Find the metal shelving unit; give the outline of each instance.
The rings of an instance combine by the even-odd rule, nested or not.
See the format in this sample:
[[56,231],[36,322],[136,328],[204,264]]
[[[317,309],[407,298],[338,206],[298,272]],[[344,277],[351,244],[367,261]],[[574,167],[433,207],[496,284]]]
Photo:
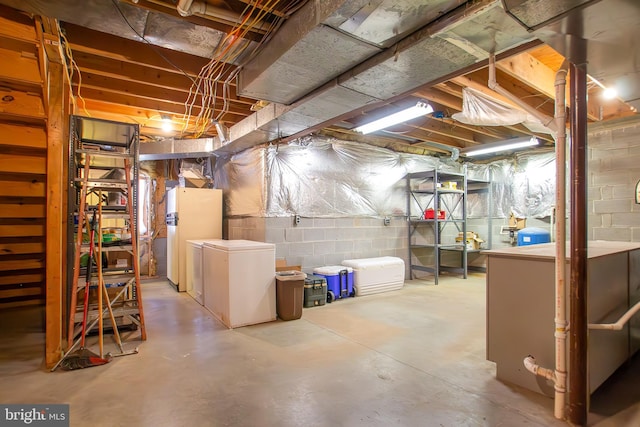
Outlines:
[[[491,187],[488,181],[468,180],[465,173],[444,172],[435,170],[407,174],[406,179],[409,262],[410,278],[415,278],[414,271],[433,273],[435,284],[438,284],[438,278],[441,272],[449,272],[462,275],[466,280],[468,271],[468,254],[480,252],[480,250],[468,248],[464,238],[467,234],[467,195],[484,192],[490,195]],[[445,253],[459,255],[459,265],[443,265],[442,258]],[[490,248],[490,215],[488,215],[488,236]],[[459,243],[454,239],[462,233],[463,239]]]
[[[138,203],[138,156],[139,134],[138,125],[108,121],[79,116],[71,116],[70,123],[69,157],[68,254],[67,258],[68,286],[67,335],[69,348],[73,346],[80,332],[84,308],[83,296],[87,291],[94,296],[87,305],[88,312],[87,323],[97,326],[100,337],[100,350],[102,354],[102,332],[105,327],[112,331],[121,350],[125,355],[117,328],[124,324],[134,324],[140,331],[142,341],[146,339],[139,274],[137,209]],[[94,245],[88,242],[93,229]],[[87,275],[87,269],[90,262],[94,267]],[[81,260],[86,258],[86,267]],[[107,236],[114,239],[107,242]]]

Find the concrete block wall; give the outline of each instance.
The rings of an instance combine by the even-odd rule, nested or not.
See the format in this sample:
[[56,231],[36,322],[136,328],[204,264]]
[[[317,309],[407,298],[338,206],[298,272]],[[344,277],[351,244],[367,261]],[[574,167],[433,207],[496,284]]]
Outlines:
[[229,239],[245,239],[269,242],[276,244],[276,258],[286,258],[288,265],[301,265],[304,272],[310,272],[316,267],[331,265],[338,265],[345,259],[391,256],[400,257],[407,263],[408,250],[407,241],[407,225],[404,218],[391,218],[390,225],[385,226],[382,218],[300,218],[300,223],[295,225],[293,217],[278,217],[274,218],[230,218],[225,221]]
[[588,206],[588,218],[589,240],[640,241],[640,205],[635,203],[635,187],[640,178],[640,121],[623,120],[618,122],[589,128],[588,145],[588,175],[589,179]]

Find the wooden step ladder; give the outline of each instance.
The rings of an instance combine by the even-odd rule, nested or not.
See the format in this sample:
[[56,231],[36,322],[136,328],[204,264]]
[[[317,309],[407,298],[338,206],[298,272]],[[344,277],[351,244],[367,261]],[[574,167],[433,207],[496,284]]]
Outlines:
[[[137,161],[137,140],[119,147],[117,143],[91,140],[87,144],[72,127],[72,148],[77,166],[73,184],[78,189],[77,226],[73,264],[73,275],[69,298],[67,344],[69,353],[81,343],[83,330],[82,325],[85,307],[78,295],[97,288],[96,302],[89,299],[86,335],[97,327],[100,357],[104,357],[103,338],[105,331],[110,330],[121,353],[111,353],[111,357],[137,353],[137,349],[125,352],[120,331],[125,322],[139,330],[142,342],[147,339],[143,308],[137,240],[138,234],[134,198],[138,196],[132,181],[132,169]],[[121,220],[126,225],[120,239],[113,242],[103,242],[103,224],[109,220]],[[115,166],[110,170],[121,172],[125,179],[95,176],[105,168],[97,169],[91,166],[102,161]],[[112,254],[130,254],[131,262],[103,267],[103,257]],[[94,261],[97,270],[87,276],[82,274],[81,259],[86,254],[94,254],[87,261],[87,267]],[[98,228],[92,249],[83,239],[83,228],[90,234]],[[127,201],[123,204],[113,205],[104,201],[114,194]],[[71,120],[96,121],[107,125],[113,123],[75,116]],[[131,235],[130,241],[121,237],[126,234]],[[91,223],[90,219],[95,213],[96,223]]]

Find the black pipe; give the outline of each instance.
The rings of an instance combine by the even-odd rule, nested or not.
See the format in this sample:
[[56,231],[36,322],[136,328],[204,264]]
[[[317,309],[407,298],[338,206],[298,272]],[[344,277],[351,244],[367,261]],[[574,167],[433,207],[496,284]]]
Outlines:
[[570,287],[570,313],[569,386],[569,402],[568,421],[574,425],[585,425],[587,420],[588,404],[587,353],[588,326],[587,317],[587,190],[587,152],[587,80],[586,65],[576,65],[572,63],[570,68],[571,132],[570,164],[571,170],[571,200]]

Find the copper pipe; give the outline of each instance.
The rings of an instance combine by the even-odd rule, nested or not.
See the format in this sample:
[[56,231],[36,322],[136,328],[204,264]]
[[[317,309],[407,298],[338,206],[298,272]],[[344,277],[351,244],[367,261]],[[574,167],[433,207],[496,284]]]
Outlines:
[[574,425],[585,425],[587,419],[588,403],[587,353],[587,339],[588,335],[587,322],[587,228],[586,214],[587,194],[587,160],[587,106],[586,65],[576,65],[572,63],[570,68],[571,128],[571,147],[570,152],[571,166],[571,216],[570,303],[569,402],[568,421]]

